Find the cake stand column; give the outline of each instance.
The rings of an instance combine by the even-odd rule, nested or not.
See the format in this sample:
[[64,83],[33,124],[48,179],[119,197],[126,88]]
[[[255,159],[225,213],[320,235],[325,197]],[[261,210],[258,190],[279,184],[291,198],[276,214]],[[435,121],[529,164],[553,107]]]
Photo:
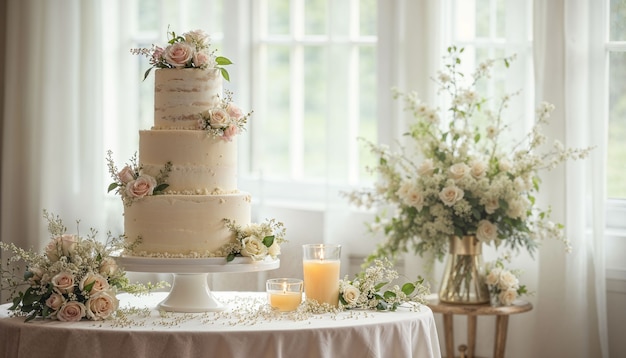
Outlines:
[[223,311],[226,307],[216,299],[210,289],[207,281],[208,277],[208,273],[174,273],[172,286],[169,295],[158,305],[158,309],[173,312],[186,312],[190,313]]

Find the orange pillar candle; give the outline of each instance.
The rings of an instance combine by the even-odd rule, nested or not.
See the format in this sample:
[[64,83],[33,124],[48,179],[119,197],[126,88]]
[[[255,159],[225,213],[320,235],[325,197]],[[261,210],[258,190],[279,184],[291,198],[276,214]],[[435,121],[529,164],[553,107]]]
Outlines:
[[340,245],[318,244],[312,245],[303,245],[303,261],[304,289],[306,298],[310,300],[315,300],[320,303],[326,303],[334,307],[338,307],[340,267]]

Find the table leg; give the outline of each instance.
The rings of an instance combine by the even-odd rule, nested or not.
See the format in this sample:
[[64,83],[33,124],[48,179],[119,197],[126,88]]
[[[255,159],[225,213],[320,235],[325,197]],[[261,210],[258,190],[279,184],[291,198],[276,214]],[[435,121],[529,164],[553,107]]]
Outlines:
[[446,350],[446,357],[451,358],[455,357],[454,347],[453,324],[453,314],[443,314],[444,329],[444,333]]
[[473,315],[468,315],[467,318],[467,327],[468,331],[467,335],[468,343],[468,353],[467,357],[470,358],[474,358],[475,349],[476,335],[476,328],[477,316]]
[[497,315],[496,318],[496,330],[494,352],[494,358],[504,358],[505,350],[505,346],[507,337],[508,321],[508,315]]

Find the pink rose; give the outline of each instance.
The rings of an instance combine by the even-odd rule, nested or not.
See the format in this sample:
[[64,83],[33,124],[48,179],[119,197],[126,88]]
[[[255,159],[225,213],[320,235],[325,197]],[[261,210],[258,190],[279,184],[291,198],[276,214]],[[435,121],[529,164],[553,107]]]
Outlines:
[[147,195],[152,195],[153,191],[156,186],[156,180],[152,177],[148,175],[140,175],[136,180],[129,182],[126,186],[126,193],[129,197],[134,198],[141,198]]
[[215,129],[223,128],[227,127],[230,121],[230,116],[224,109],[218,108],[210,111],[210,124],[212,128],[217,128]]
[[201,52],[196,52],[193,57],[193,62],[195,67],[203,68],[208,67],[210,60],[210,56],[206,52],[200,51]]
[[239,132],[239,131],[238,127],[234,125],[230,125],[229,127],[224,130],[224,133],[222,138],[228,141],[232,141],[232,137],[236,136]]
[[88,293],[92,294],[110,289],[107,279],[100,275],[90,272],[85,275],[79,284],[79,290],[84,291],[86,286],[93,284],[89,292]]
[[70,293],[74,291],[74,287],[75,281],[74,276],[69,272],[60,272],[52,278],[51,282],[56,290],[62,293]]
[[243,113],[239,107],[232,103],[229,103],[227,106],[226,110],[230,117],[236,119],[243,117]]
[[45,251],[45,253],[48,258],[51,262],[55,262],[59,260],[62,254],[60,248],[57,244],[57,240],[56,239],[52,239],[46,246]]
[[61,321],[74,322],[79,321],[85,316],[86,312],[85,306],[81,303],[76,301],[68,301],[60,307],[56,315],[57,319]]
[[195,50],[191,46],[186,43],[181,42],[177,42],[165,48],[163,56],[166,62],[172,66],[176,68],[184,68],[189,64],[193,57]]
[[65,302],[65,298],[60,294],[56,293],[52,293],[48,299],[46,299],[45,304],[54,311],[57,311]]
[[86,305],[86,314],[87,318],[94,320],[102,320],[110,317],[118,308],[119,302],[115,295],[112,291],[102,291],[94,294],[87,300]]
[[118,178],[122,183],[126,184],[130,182],[135,179],[135,174],[133,170],[128,166],[126,166],[117,174]]

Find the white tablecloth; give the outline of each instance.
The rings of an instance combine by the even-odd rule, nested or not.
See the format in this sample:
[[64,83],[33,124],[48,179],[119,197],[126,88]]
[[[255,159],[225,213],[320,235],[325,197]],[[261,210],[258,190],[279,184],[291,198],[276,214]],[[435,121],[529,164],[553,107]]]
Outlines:
[[404,307],[394,312],[355,311],[299,317],[281,316],[259,308],[266,303],[265,292],[214,292],[215,296],[228,307],[226,311],[203,313],[166,313],[164,317],[154,308],[165,296],[164,292],[138,297],[122,294],[120,307],[133,307],[124,311],[126,319],[101,322],[85,321],[72,323],[47,320],[37,320],[24,324],[24,317],[10,317],[7,304],[0,306],[0,357],[116,357],[244,357],[248,358],[265,357],[291,358],[322,357],[389,357],[398,358],[417,357],[424,358],[441,356],[436,328],[432,312],[427,306],[421,306],[418,313]]

